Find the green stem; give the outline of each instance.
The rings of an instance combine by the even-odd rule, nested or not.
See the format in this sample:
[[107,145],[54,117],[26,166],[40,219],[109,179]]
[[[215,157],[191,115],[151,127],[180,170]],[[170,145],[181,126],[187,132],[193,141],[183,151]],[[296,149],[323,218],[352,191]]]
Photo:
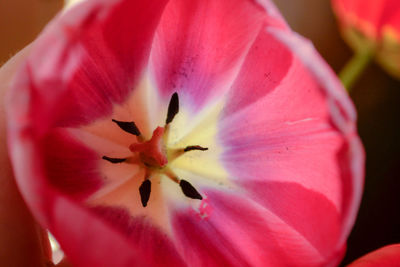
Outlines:
[[348,92],[350,92],[352,87],[356,81],[371,61],[373,57],[372,53],[368,51],[360,51],[355,53],[353,57],[350,60],[339,73],[339,77]]

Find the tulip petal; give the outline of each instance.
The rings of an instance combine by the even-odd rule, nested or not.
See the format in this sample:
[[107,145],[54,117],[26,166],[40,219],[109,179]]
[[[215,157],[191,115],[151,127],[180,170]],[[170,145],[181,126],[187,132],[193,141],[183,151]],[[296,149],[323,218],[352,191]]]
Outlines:
[[354,223],[361,199],[364,181],[364,171],[365,155],[361,141],[356,132],[356,111],[348,95],[334,73],[322,58],[315,50],[311,43],[296,34],[289,35],[285,32],[271,30],[275,36],[288,46],[301,60],[310,71],[312,75],[321,86],[322,92],[326,95],[327,99],[330,116],[330,122],[338,131],[344,139],[343,145],[338,152],[337,157],[339,165],[342,188],[342,199],[341,208],[343,216],[343,229],[340,243],[344,243]]
[[[66,198],[48,182],[40,160],[42,156],[40,153],[41,149],[29,138],[25,138],[27,132],[23,132],[22,137],[16,132],[14,136],[18,142],[12,141],[14,145],[11,155],[15,161],[17,181],[23,194],[36,218],[51,231],[60,243],[63,249],[74,266],[142,266],[146,265],[157,266],[156,262],[149,255],[150,251],[143,251],[142,245],[128,240],[128,235],[123,231],[124,219],[131,218],[113,210],[101,209],[90,211],[79,202],[72,201],[70,196]],[[155,228],[148,238],[155,238],[159,235],[159,240],[165,240],[165,249],[170,245]],[[36,179],[20,180],[31,175]],[[164,250],[173,256],[172,250]],[[176,262],[179,262],[178,256]]]
[[[283,81],[275,88],[255,103],[240,111],[232,114],[228,113],[221,120],[221,129],[219,136],[223,145],[226,149],[221,159],[229,165],[228,169],[241,174],[236,179],[267,180],[290,181],[297,182],[324,194],[334,201],[339,200],[339,195],[333,196],[334,193],[339,194],[338,186],[336,178],[338,174],[335,170],[337,165],[335,154],[342,144],[342,137],[330,126],[326,100],[317,85],[299,64],[296,60],[291,67],[290,71]],[[332,177],[326,181],[320,179],[321,175],[328,175]],[[328,186],[327,181],[332,181]]]
[[384,9],[385,4],[381,4],[384,2],[378,1],[358,1],[352,0],[348,1],[341,0],[337,1],[334,1],[334,6],[338,11],[340,10],[341,14],[346,14],[345,23],[355,26],[360,27],[364,34],[367,34],[371,37],[378,37],[377,35],[378,33],[376,27],[374,30],[374,25],[378,25],[381,19],[381,15]]
[[[304,236],[321,254],[326,259],[330,259],[344,247],[344,237],[348,235],[349,228],[354,223],[355,209],[359,205],[363,171],[363,152],[359,140],[355,137],[354,110],[340,85],[328,67],[322,64],[314,50],[304,50],[304,43],[293,34],[276,30],[272,33],[279,40],[283,39],[289,50],[307,55],[301,58],[306,65],[300,62],[298,57],[294,57],[288,71],[283,72],[284,77],[276,87],[257,85],[261,75],[255,76],[245,72],[239,79],[257,82],[252,91],[260,97],[250,105],[233,101],[231,106],[225,109],[219,123],[219,139],[225,149],[221,159],[230,176],[230,180],[248,192],[249,197],[261,205],[269,209]],[[302,208],[309,211],[300,213],[305,218],[299,219],[299,212]],[[231,99],[239,98],[240,90],[237,97],[233,89]],[[321,231],[316,236],[314,222]]]
[[182,105],[191,112],[197,111],[209,101],[224,94],[229,88],[252,44],[261,28],[266,22],[266,17],[262,7],[251,1],[225,0],[198,0],[194,1],[172,0],[167,6],[158,28],[153,45],[151,59],[151,64],[158,90],[166,103],[174,92],[178,92]]
[[93,213],[63,197],[48,199],[53,201],[51,214],[52,222],[50,226],[50,231],[56,236],[68,258],[74,266],[80,267],[91,266],[107,267],[108,266],[144,266],[147,261],[140,252],[141,248],[136,247],[121,234],[101,220]]
[[400,13],[400,9],[399,2],[394,0],[388,0],[390,1],[386,1],[386,6],[385,11],[382,15],[381,21],[382,27],[389,26],[396,32],[396,37],[398,38],[400,34],[400,19],[399,15]]
[[[287,182],[268,182],[248,181],[246,188],[250,197],[268,209],[306,239],[321,255],[325,260],[329,260],[340,236],[341,226],[341,218],[339,213],[333,203],[326,198],[323,194],[307,189],[299,184]],[[314,229],[318,229],[317,233]]]
[[[204,216],[192,210],[179,210],[171,217],[175,235],[177,239],[177,245],[183,253],[185,260],[193,266],[315,266],[326,262],[325,256],[300,232],[288,225],[284,218],[253,202],[248,200],[247,196],[235,192],[208,190],[203,187],[203,191],[207,197],[207,205],[211,210]],[[304,224],[311,221],[305,219]],[[317,196],[314,200],[319,201]],[[300,215],[297,219],[301,220]]]
[[147,259],[147,263],[152,263],[156,266],[165,266],[165,264],[172,266],[186,266],[179,255],[170,239],[166,234],[155,227],[154,224],[145,217],[133,217],[125,210],[121,208],[115,208],[100,206],[93,208],[93,211],[115,228],[122,232],[125,237],[129,239],[129,241],[142,249],[142,257]]
[[263,97],[279,85],[281,81],[287,74],[291,66],[293,58],[292,54],[289,49],[264,30],[261,31],[248,53],[239,73],[236,78],[228,95],[228,98],[224,107],[224,113],[230,116],[234,113],[250,105]]
[[[122,103],[136,86],[140,80],[150,52],[152,37],[167,0],[146,2],[134,1],[114,1],[86,1],[68,10],[48,26],[35,45],[34,51],[29,58],[27,66],[37,98],[41,99],[41,103],[33,103],[38,114],[52,114],[50,119],[52,123],[63,126],[69,126],[85,124],[98,118],[110,115],[113,109],[113,104]],[[44,54],[48,55],[46,61],[41,58]]]
[[[136,1],[100,0],[98,1],[87,1],[58,16],[45,30],[35,43],[25,65],[18,73],[8,100],[9,132],[9,147],[17,182],[24,197],[39,222],[50,230],[60,242],[64,251],[76,266],[125,266],[140,265],[140,248],[136,248],[125,241],[125,237],[114,230],[110,226],[99,221],[98,217],[88,214],[81,201],[96,189],[102,183],[94,170],[96,163],[94,159],[96,152],[81,146],[79,142],[65,133],[49,133],[52,126],[78,126],[111,114],[114,104],[124,101],[141,78],[143,68],[147,62],[153,34],[166,1],[140,2]],[[57,178],[54,169],[60,159],[68,161],[63,162],[61,172]],[[74,176],[67,176],[67,171],[78,171]],[[130,32],[124,36],[119,31]],[[43,61],[43,54],[48,57]],[[54,158],[44,158],[52,155]],[[136,16],[133,21],[132,14]]]
[[60,130],[54,130],[44,138],[43,150],[45,161],[46,176],[51,185],[57,187],[61,192],[77,199],[83,199],[93,193],[100,188],[103,183],[103,180],[99,171],[99,155],[93,151],[89,149],[83,144],[78,142],[64,131]]

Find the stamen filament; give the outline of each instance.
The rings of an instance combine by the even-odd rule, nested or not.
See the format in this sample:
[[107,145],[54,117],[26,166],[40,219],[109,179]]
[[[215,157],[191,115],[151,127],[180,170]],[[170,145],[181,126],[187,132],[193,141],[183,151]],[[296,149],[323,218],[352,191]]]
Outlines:
[[180,179],[177,176],[170,168],[167,167],[163,169],[163,173],[174,182],[178,184],[180,183]]
[[179,179],[175,173],[170,169],[168,167],[164,169],[164,174],[172,180],[180,185],[181,189],[185,196],[193,199],[197,199],[201,200],[203,199],[201,195],[199,193],[188,181],[181,179]]

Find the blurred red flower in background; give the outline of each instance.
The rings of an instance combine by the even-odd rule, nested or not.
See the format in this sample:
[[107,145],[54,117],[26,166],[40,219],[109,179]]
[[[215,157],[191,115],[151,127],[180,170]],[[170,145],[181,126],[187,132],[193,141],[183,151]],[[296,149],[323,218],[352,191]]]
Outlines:
[[364,155],[355,127],[356,114],[352,104],[337,78],[308,42],[293,33],[269,1],[222,0],[172,1],[92,0],[74,7],[56,18],[35,43],[25,64],[16,77],[8,105],[9,147],[17,182],[24,197],[38,221],[52,232],[74,266],[130,266],[134,265],[209,266],[305,266],[336,265],[344,255],[347,237],[355,220],[362,192]]
[[367,254],[347,266],[349,267],[396,267],[400,266],[400,244],[390,245],[386,246]]
[[396,0],[332,0],[332,4],[339,20],[343,37],[356,52],[370,54],[371,57],[375,57],[380,64],[393,76],[400,78],[400,1]]

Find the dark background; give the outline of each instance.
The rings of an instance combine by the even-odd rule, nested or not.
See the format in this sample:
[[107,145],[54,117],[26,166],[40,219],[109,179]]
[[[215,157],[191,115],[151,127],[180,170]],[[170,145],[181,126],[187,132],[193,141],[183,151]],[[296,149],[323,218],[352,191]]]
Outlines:
[[[366,253],[388,244],[400,243],[400,140],[400,82],[392,78],[384,72],[376,65],[372,63],[354,86],[351,95],[358,111],[358,121],[359,133],[364,144],[367,154],[365,188],[362,203],[355,226],[348,241],[348,249],[343,264],[348,263]],[[342,40],[338,31],[334,16],[331,9],[329,0],[274,0],[277,5],[293,29],[311,40],[322,55],[337,73],[351,57],[352,52]],[[32,41],[46,23],[62,6],[62,0],[0,0],[0,64],[5,61],[14,53]]]

